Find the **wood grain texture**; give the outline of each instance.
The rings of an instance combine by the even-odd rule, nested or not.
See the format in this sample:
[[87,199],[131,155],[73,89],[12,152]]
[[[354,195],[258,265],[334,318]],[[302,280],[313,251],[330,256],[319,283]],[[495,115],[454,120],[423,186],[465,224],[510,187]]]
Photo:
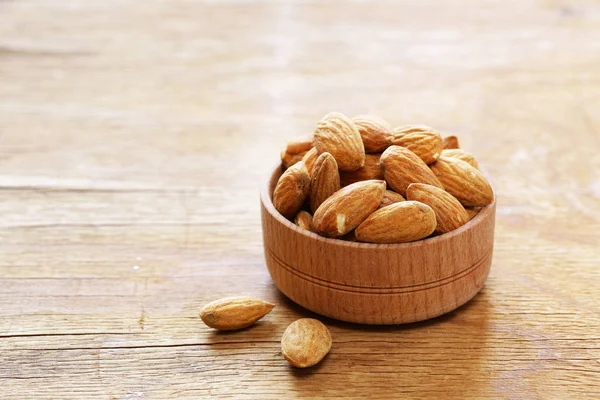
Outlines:
[[[590,0],[420,2],[212,1],[74,1],[0,0],[0,399],[363,398],[376,390],[379,398],[594,399],[600,391],[600,179],[600,52],[600,5]],[[288,139],[313,132],[319,118],[334,109],[348,115],[373,113],[396,125],[423,123],[460,138],[461,147],[474,154],[491,176],[498,195],[494,258],[489,277],[480,294],[459,310],[430,321],[399,327],[365,327],[323,319],[333,335],[332,351],[317,367],[295,372],[280,355],[280,338],[286,327],[297,318],[316,316],[286,300],[273,285],[265,266],[260,227],[259,186]],[[241,332],[220,334],[204,327],[197,315],[202,305],[225,295],[249,295],[277,303],[275,310],[255,326]]]

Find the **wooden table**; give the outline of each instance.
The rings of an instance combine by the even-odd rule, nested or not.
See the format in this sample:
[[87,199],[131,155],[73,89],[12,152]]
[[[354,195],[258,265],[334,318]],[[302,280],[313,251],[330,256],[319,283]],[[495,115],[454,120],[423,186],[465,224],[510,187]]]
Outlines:
[[[598,397],[600,386],[600,6],[594,1],[431,2],[203,1],[80,1],[3,0],[0,9],[0,399],[334,398],[573,398]],[[301,316],[315,316],[286,300],[271,283],[263,258],[258,195],[259,186],[286,139],[312,131],[318,119],[330,111],[379,114],[394,124],[425,123],[460,136],[463,146],[475,153],[493,178],[499,196],[494,263],[485,289],[462,309],[432,321],[397,327],[367,327],[326,320],[334,340],[332,352],[317,368],[294,371],[280,355],[280,336],[288,324]],[[242,332],[221,334],[204,327],[197,315],[202,305],[221,296],[245,294],[277,302],[277,308],[262,323]]]

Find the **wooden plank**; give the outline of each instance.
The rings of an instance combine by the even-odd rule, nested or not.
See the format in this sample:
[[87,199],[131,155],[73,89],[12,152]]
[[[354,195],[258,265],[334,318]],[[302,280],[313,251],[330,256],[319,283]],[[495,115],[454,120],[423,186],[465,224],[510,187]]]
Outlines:
[[[1,399],[330,398],[594,398],[600,391],[600,213],[600,142],[599,5],[595,1],[497,2],[374,2],[148,1],[110,0],[102,2],[0,1],[0,384]],[[294,371],[280,355],[279,339],[289,323],[302,316],[315,316],[284,298],[270,281],[263,256],[258,194],[286,139],[311,132],[323,114],[335,110],[348,114],[377,113],[394,125],[425,123],[458,136],[489,173],[499,195],[494,256],[489,280],[481,293],[461,309],[432,321],[397,327],[364,327],[321,318],[330,328],[334,342],[331,353],[314,369]],[[204,303],[228,294],[247,294],[277,303],[276,309],[256,326],[240,332],[220,334],[205,328],[197,316]]]

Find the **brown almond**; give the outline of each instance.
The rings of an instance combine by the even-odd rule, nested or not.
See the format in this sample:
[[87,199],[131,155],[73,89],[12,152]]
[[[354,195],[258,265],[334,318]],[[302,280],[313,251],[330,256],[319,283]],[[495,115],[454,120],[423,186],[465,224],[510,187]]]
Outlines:
[[303,158],[307,153],[306,151],[295,154],[291,154],[286,152],[284,147],[281,153],[281,159],[283,167],[286,169],[293,165],[294,164],[302,160]]
[[451,135],[450,136],[444,137],[442,140],[442,145],[443,149],[459,149],[460,147],[459,142],[457,136]]
[[369,180],[355,183],[345,187],[336,192],[321,204],[319,208],[315,211],[313,218],[313,224],[317,232],[325,236],[334,237],[339,237],[344,235],[351,231],[363,221],[374,211],[378,208],[386,188],[385,182],[380,180]]
[[456,198],[444,190],[433,186],[419,183],[412,183],[407,190],[407,199],[410,200],[418,201],[431,207],[435,213],[437,224],[436,233],[446,233],[458,228],[469,221],[469,217],[466,210]]
[[312,212],[316,211],[321,204],[334,193],[340,189],[340,177],[337,163],[331,154],[325,151],[324,153],[320,154],[314,164],[312,176],[310,198],[310,205]]
[[382,208],[394,203],[405,201],[406,199],[401,195],[400,194],[390,190],[386,190],[383,197],[381,202],[379,208]]
[[341,185],[346,186],[356,182],[374,179],[379,180],[383,180],[383,171],[380,164],[380,160],[381,154],[365,154],[365,163],[362,167],[354,171],[341,171],[340,174]]
[[262,318],[272,310],[275,305],[271,303],[259,299],[248,297],[229,297],[214,301],[204,306],[200,312],[200,316],[202,320],[207,326],[220,330],[238,330],[250,326]]
[[294,220],[294,223],[298,226],[306,230],[313,232],[315,232],[315,231],[312,220],[313,218],[307,211],[301,210],[296,216]]
[[312,134],[308,135],[302,136],[289,140],[286,145],[285,151],[290,154],[296,154],[305,152],[309,150],[314,147],[314,139]]
[[356,115],[352,120],[357,127],[363,142],[366,153],[379,153],[383,151],[392,144],[394,136],[390,125],[385,121],[379,117],[370,115]]
[[461,149],[444,149],[441,154],[442,156],[458,158],[468,163],[475,168],[479,170],[479,165],[476,159],[472,154]]
[[394,137],[393,144],[407,148],[416,154],[427,164],[434,162],[440,156],[442,149],[442,139],[439,133],[435,130],[427,126],[419,125],[409,125],[394,129]]
[[471,220],[480,212],[480,208],[466,208],[466,211],[469,217],[469,220]]
[[334,157],[338,164],[340,170],[349,171],[356,170],[364,165],[365,157],[365,152],[363,143],[359,132],[355,124],[346,116],[340,113],[333,112],[326,115],[317,125],[314,135],[315,146],[319,153],[328,152]]
[[289,168],[282,174],[278,181],[273,194],[273,205],[283,216],[289,219],[293,218],[302,207],[310,192],[310,177],[304,162],[300,161]]
[[433,172],[442,184],[445,190],[451,194],[459,200],[463,206],[480,207],[490,204],[494,201],[494,194],[492,189],[485,176],[478,170],[466,162],[462,160],[452,157],[441,156],[438,161],[430,166]]
[[406,148],[394,145],[389,147],[381,156],[381,163],[383,170],[385,179],[391,189],[404,196],[406,195],[406,190],[411,183],[423,183],[432,185],[440,188],[444,188],[438,179],[428,167],[423,160],[414,153]]
[[434,212],[431,207],[422,203],[415,201],[405,201],[403,202],[395,203],[376,211],[372,214],[356,228],[355,233],[356,237],[359,241],[373,243],[401,243],[414,241],[422,239],[433,233],[436,227],[436,217]]
[[305,164],[310,176],[312,176],[314,165],[315,162],[319,154],[316,148],[315,149],[314,147],[307,152],[306,152],[302,159],[302,160]]
[[295,321],[289,325],[282,336],[281,343],[282,355],[293,367],[304,368],[312,366],[320,362],[330,351],[332,344],[331,334],[326,326],[318,320],[310,318],[304,318]]

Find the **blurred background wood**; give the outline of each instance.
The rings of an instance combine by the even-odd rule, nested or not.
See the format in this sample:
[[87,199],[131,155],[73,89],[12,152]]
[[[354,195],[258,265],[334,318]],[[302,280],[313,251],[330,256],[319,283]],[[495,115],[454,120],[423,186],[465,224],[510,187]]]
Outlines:
[[[600,392],[600,21],[600,5],[594,1],[328,2],[306,1],[74,1],[4,0],[0,6],[0,398],[72,399],[261,398],[327,397],[366,398],[592,398]],[[325,320],[335,341],[330,355],[316,368],[296,372],[281,358],[279,339],[289,322],[311,314],[282,298],[269,279],[262,252],[258,189],[287,138],[311,132],[319,118],[331,111],[379,114],[393,124],[422,123],[459,135],[463,147],[475,153],[493,178],[499,195],[494,262],[483,293],[454,313],[429,322],[392,328],[365,327]],[[220,335],[204,327],[197,316],[201,305],[227,294],[248,294],[278,303],[276,310],[254,328]]]

